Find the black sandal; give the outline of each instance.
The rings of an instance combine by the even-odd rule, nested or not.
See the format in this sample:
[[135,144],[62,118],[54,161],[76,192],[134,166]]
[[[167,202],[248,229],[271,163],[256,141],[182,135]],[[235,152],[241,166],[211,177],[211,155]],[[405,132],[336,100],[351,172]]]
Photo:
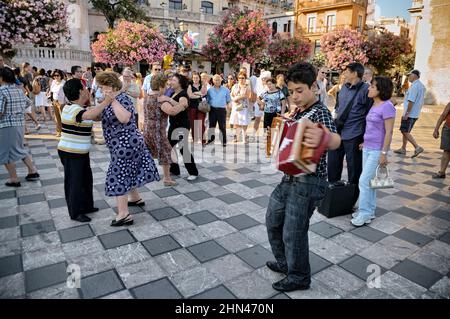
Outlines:
[[19,182],[9,182],[9,181],[5,183],[5,186],[12,187],[21,187],[21,183]]
[[141,207],[144,206],[145,206],[145,201],[144,201],[141,199],[138,200],[134,202],[128,202],[128,207],[137,206]]
[[133,219],[128,219],[132,216],[129,214],[124,218],[119,220],[112,220],[111,225],[111,226],[116,227],[118,227],[126,225],[131,225],[135,222],[134,221]]
[[438,173],[433,173],[432,176],[433,179],[444,179],[446,176],[446,174],[439,171]]
[[37,173],[28,174],[25,179],[28,181],[37,181],[39,179],[40,175],[36,172]]

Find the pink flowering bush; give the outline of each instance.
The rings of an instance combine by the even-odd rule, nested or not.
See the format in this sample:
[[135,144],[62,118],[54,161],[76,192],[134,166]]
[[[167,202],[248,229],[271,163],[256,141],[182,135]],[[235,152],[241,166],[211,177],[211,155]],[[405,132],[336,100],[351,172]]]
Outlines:
[[52,46],[57,44],[63,38],[70,40],[70,32],[68,26],[68,22],[67,5],[60,1],[54,0],[27,1],[19,0],[7,0],[5,1],[0,1],[0,54],[7,56],[10,55],[16,45],[25,43],[29,43],[40,46]]
[[227,62],[232,65],[236,65],[240,63],[247,62],[253,64],[261,58],[268,46],[271,29],[263,19],[263,12],[255,11],[241,11],[237,8],[231,8],[224,16],[221,23],[214,28],[213,32],[210,36],[207,43],[203,48],[203,52],[212,62]]
[[277,69],[286,69],[290,67],[294,63],[306,60],[310,56],[311,52],[311,46],[309,40],[304,38],[283,38],[277,35],[274,38],[269,45],[268,50],[268,54],[270,58],[272,66]]
[[130,66],[138,62],[145,61],[149,63],[161,61],[165,55],[173,55],[175,50],[175,46],[167,42],[163,35],[158,31],[144,24],[137,23],[121,20],[115,29],[111,29],[106,33],[99,35],[97,41],[92,44],[92,52],[96,62],[109,63],[113,65],[118,64]]
[[379,74],[384,74],[397,63],[399,63],[402,56],[406,56],[412,52],[412,48],[408,38],[394,35],[393,33],[387,31],[371,36],[364,44],[364,48],[370,64],[376,68]]
[[321,47],[326,57],[328,67],[334,69],[340,69],[344,70],[349,63],[354,62],[358,62],[365,64],[368,60],[364,48],[364,40],[362,35],[355,30],[345,29],[342,29],[330,32],[322,36],[321,41]]

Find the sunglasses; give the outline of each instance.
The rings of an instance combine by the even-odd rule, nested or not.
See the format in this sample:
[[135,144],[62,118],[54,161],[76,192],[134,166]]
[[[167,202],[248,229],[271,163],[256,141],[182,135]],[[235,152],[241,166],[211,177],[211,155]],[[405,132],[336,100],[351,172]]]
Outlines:
[[245,77],[240,77],[237,79],[245,79]]

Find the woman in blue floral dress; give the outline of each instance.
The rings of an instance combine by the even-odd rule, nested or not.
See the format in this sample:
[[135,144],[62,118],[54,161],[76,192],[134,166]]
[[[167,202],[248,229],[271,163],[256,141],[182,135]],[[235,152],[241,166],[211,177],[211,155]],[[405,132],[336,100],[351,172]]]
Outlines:
[[145,143],[143,137],[139,131],[134,120],[135,116],[135,110],[131,99],[123,92],[121,92],[122,84],[115,72],[103,72],[96,77],[97,83],[106,97],[112,101],[104,110],[102,114],[102,124],[104,136],[106,144],[110,151],[111,158],[111,162],[107,172],[105,187],[106,196],[115,196],[117,199],[118,209],[118,213],[115,219],[111,222],[111,226],[131,225],[133,221],[129,213],[128,206],[144,206],[145,202],[141,198],[137,189],[147,183],[160,180],[157,168]]

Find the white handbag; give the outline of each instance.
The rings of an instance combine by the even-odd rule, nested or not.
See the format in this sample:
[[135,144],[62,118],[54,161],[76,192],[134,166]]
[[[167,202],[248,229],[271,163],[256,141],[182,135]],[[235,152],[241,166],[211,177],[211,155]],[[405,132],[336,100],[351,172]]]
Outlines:
[[392,188],[394,187],[394,183],[393,179],[389,177],[389,172],[386,165],[386,172],[385,176],[381,176],[379,173],[381,167],[378,165],[376,170],[376,174],[374,178],[370,181],[370,188],[375,189],[383,189]]

